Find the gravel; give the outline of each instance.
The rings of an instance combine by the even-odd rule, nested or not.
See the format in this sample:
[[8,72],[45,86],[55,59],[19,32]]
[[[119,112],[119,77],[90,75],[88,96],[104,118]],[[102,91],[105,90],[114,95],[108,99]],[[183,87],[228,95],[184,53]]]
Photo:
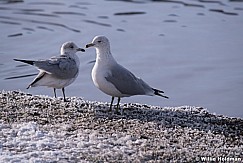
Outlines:
[[65,103],[61,97],[57,99],[46,96],[38,96],[16,91],[0,91],[0,162],[109,162],[211,162],[243,162],[243,119],[229,117],[221,115],[212,114],[202,107],[189,106],[171,107],[160,107],[143,104],[121,104],[121,111],[117,112],[113,111],[109,112],[109,103],[104,103],[93,101],[87,101],[79,97],[66,98],[70,101]]

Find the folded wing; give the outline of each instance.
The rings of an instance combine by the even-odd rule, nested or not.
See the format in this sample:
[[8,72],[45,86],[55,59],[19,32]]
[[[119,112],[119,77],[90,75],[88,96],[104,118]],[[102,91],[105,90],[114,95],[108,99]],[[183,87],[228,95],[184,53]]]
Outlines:
[[79,70],[76,63],[74,59],[73,59],[69,57],[64,56],[60,57],[54,57],[50,59],[46,60],[43,60],[35,61],[34,65],[39,69],[44,71],[49,74],[51,74],[61,79],[65,79],[74,78],[77,74]]
[[128,70],[125,68],[119,65],[115,65],[117,66],[112,67],[110,72],[111,73],[107,75],[106,80],[110,82],[123,94],[130,95],[128,96],[137,95],[153,95],[153,91],[151,87],[141,79],[139,78],[138,78]]

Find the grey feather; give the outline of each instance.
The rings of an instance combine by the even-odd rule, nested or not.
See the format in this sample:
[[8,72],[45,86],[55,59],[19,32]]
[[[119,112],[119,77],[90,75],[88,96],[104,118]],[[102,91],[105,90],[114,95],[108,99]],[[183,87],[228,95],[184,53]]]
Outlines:
[[50,59],[46,60],[40,60],[35,62],[34,65],[40,69],[61,79],[65,79],[74,78],[77,74],[79,70],[79,69],[76,65],[76,64],[75,60],[71,58],[64,55],[60,57],[54,57]]
[[107,81],[111,82],[122,94],[130,95],[143,95],[147,94],[152,91],[152,88],[146,83],[142,80],[143,79],[138,78],[128,70],[120,65],[119,64],[110,68],[110,72],[112,72],[106,77],[105,77]]

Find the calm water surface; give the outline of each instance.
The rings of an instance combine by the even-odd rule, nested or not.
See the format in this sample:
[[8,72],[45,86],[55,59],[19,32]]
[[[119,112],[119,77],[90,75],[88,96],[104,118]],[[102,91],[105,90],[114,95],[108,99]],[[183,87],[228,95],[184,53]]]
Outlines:
[[[75,41],[79,46],[83,47],[92,40],[95,35],[105,35],[111,40],[112,53],[118,62],[142,78],[153,87],[164,90],[171,99],[167,100],[158,97],[136,96],[122,99],[122,103],[133,102],[162,106],[171,106],[192,105],[205,107],[211,112],[237,117],[243,117],[243,2],[235,2],[226,0],[220,1],[199,1],[195,0],[156,2],[146,0],[128,1],[115,1],[93,0],[82,1],[76,0],[70,1],[58,0],[54,1],[32,0],[27,0],[17,3],[12,3],[2,0],[0,4],[0,57],[0,90],[19,90],[38,95],[40,94],[53,96],[52,88],[38,87],[26,90],[26,86],[33,80],[34,76],[24,77],[13,79],[8,78],[34,74],[38,72],[34,67],[13,61],[13,58],[34,59],[44,59],[58,54],[61,44],[67,41]],[[95,49],[89,49],[84,53],[79,53],[81,62],[79,78],[66,89],[67,96],[80,96],[87,100],[110,102],[110,97],[102,93],[93,85],[90,74],[95,56]],[[57,95],[62,95],[60,90]]]

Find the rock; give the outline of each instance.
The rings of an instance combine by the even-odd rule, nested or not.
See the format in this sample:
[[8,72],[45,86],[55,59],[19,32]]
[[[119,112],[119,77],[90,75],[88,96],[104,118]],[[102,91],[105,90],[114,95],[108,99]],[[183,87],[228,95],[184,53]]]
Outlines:
[[0,162],[17,162],[20,160],[25,160],[55,162],[99,162],[156,162],[168,161],[191,162],[202,161],[205,159],[225,159],[229,160],[233,158],[242,161],[243,135],[243,119],[226,117],[226,116],[212,114],[202,107],[187,106],[173,107],[163,107],[165,108],[139,104],[122,104],[123,114],[118,114],[114,112],[109,112],[109,104],[105,103],[88,101],[78,97],[72,97],[67,100],[71,102],[63,102],[62,99],[56,99],[45,96],[36,96],[16,91],[0,91],[0,149],[1,153]]

